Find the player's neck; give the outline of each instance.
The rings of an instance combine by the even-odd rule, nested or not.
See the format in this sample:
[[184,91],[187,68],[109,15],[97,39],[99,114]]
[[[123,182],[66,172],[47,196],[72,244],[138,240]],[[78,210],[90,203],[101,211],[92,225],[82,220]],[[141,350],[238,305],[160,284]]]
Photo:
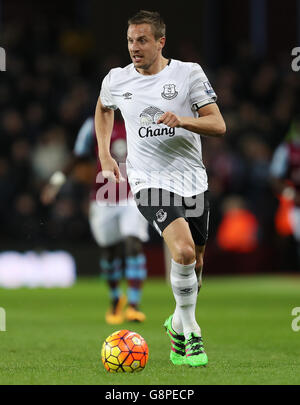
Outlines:
[[162,56],[156,60],[148,69],[143,69],[137,68],[136,70],[140,73],[144,75],[153,75],[158,73],[165,68],[168,64],[169,63],[169,59],[166,58]]

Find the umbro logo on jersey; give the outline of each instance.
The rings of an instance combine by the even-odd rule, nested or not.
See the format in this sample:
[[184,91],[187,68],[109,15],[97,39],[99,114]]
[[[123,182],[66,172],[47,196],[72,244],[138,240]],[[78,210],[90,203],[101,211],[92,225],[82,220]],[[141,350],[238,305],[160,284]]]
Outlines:
[[143,180],[136,180],[134,183],[136,186],[140,184],[145,183],[145,181]]
[[128,92],[127,92],[122,95],[124,98],[125,99],[131,99],[132,97],[132,93]]
[[163,92],[161,94],[162,97],[168,100],[174,99],[178,94],[178,92],[176,90],[176,86],[173,84],[167,84],[163,86]]

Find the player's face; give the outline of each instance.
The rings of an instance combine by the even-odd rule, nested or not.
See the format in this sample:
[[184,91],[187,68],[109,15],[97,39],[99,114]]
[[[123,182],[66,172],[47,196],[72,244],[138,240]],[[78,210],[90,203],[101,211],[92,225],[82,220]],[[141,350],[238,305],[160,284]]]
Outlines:
[[165,41],[165,37],[156,40],[153,34],[150,24],[133,24],[129,26],[127,34],[128,46],[129,52],[133,63],[136,68],[145,69],[149,69],[161,54],[162,49]]

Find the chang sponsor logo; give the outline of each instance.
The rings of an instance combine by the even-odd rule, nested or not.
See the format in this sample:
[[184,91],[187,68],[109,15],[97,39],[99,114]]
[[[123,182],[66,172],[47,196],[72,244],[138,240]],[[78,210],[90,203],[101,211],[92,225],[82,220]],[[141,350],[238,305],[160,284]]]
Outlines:
[[158,136],[167,135],[170,137],[174,136],[175,134],[175,128],[166,127],[162,128],[157,128],[153,130],[151,126],[147,127],[141,127],[138,132],[140,137],[143,138],[154,137]]

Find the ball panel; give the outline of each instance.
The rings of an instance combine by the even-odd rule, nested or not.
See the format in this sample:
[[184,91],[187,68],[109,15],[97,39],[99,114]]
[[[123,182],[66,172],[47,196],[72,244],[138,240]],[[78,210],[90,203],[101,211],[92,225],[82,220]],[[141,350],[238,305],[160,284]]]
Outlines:
[[126,339],[126,343],[128,348],[130,349],[128,350],[133,350],[134,344],[132,340],[133,339]]
[[110,361],[105,362],[108,364],[110,370],[112,370],[116,371],[118,369],[119,365],[120,364],[115,364]]
[[120,342],[121,341],[119,337],[118,339],[116,339],[112,341],[108,342],[108,345],[112,348],[114,347],[118,347],[120,343]]
[[125,366],[130,366],[134,360],[131,354],[129,354],[127,358],[124,360],[122,365]]
[[146,364],[147,360],[147,358],[144,354],[143,357],[141,359],[140,364],[141,362],[141,367],[143,367],[144,368]]
[[125,341],[123,339],[121,340],[120,341],[118,346],[120,349],[120,351],[125,352],[129,353],[127,352],[129,352],[129,348]]
[[124,372],[126,372],[132,373],[134,370],[129,366],[124,365],[122,366],[124,370]]
[[118,365],[120,364],[118,358],[112,355],[111,355],[107,358],[107,362],[112,363],[110,364]]
[[136,371],[140,366],[140,361],[136,360],[134,360],[131,365],[132,369]]
[[125,361],[129,354],[129,353],[127,350],[126,352],[124,351],[120,353],[118,357],[119,359],[120,364],[121,364]]
[[121,351],[119,347],[120,346],[115,346],[111,348],[111,354],[116,357],[118,357],[120,355]]
[[120,330],[119,332],[118,330],[118,335],[121,337],[125,337],[125,334],[126,336],[129,332],[129,330]]
[[139,337],[135,335],[135,336],[132,337],[132,341],[134,344],[135,345],[141,346],[142,345],[142,341]]
[[132,348],[133,352],[138,353],[143,353],[145,352],[143,347],[134,345],[133,350]]
[[139,361],[144,357],[144,353],[139,353],[133,352],[132,355],[134,360],[138,360]]

